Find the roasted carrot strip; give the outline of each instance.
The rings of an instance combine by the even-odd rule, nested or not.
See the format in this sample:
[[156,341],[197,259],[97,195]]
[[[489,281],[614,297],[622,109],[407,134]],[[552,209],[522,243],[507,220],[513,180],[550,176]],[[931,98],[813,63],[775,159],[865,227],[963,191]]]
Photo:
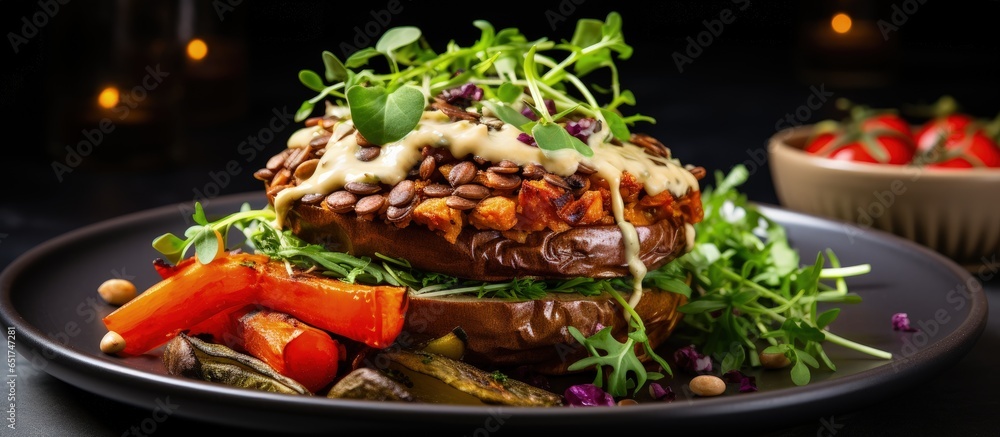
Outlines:
[[233,254],[219,258],[208,264],[192,263],[142,293],[104,318],[105,327],[122,335],[126,343],[123,355],[138,355],[162,345],[179,332],[193,327],[220,312],[254,304],[291,315],[314,327],[380,348],[390,345],[401,331],[408,301],[406,289],[402,287],[360,285],[306,275],[290,277],[281,262],[271,261],[265,255]]
[[158,258],[153,261],[154,268],[162,279],[166,279],[182,270],[185,267],[196,261],[194,257],[191,257],[184,259],[174,265],[169,264],[165,259]]
[[242,255],[218,259],[209,264],[192,263],[166,279],[155,284],[136,297],[107,316],[103,320],[107,328],[120,334],[127,343],[122,353],[128,355],[142,354],[165,343],[182,331],[224,310],[252,302],[256,294],[255,285],[260,274],[254,264],[265,264],[268,257],[252,255]]
[[339,361],[345,358],[346,352],[341,345],[326,332],[306,324],[286,314],[264,309],[255,309],[235,319],[236,336],[242,349],[265,362],[280,373],[300,383],[313,392],[318,391],[335,379]]
[[365,343],[376,348],[384,348],[392,344],[402,330],[408,302],[406,288],[390,286],[365,286],[346,283],[339,280],[308,276],[288,276],[282,263],[269,263],[260,277],[258,303],[268,308],[287,313],[312,326]]
[[346,348],[326,332],[306,324],[289,315],[253,305],[248,305],[220,312],[188,330],[188,335],[206,337],[208,341],[224,345],[240,352],[249,354],[263,361],[276,371],[307,387],[310,391],[317,392],[335,379],[340,361],[346,358]]

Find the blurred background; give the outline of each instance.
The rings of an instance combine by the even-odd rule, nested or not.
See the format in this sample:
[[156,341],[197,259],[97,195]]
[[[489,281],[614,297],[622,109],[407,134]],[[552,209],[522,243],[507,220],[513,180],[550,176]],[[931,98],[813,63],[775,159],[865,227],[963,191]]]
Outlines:
[[832,102],[841,97],[880,108],[929,103],[949,93],[970,113],[993,118],[1000,110],[1000,36],[992,19],[1000,13],[1000,2],[983,0],[955,4],[937,1],[814,1],[684,0],[644,4],[574,0],[445,5],[406,0],[368,2],[195,0],[164,1],[98,0],[80,4],[63,0],[33,2],[4,2],[3,27],[8,31],[0,90],[10,141],[7,147],[14,179],[33,189],[6,190],[0,205],[2,264],[36,242],[32,229],[54,219],[58,228],[69,228],[153,206],[260,189],[250,174],[281,148],[295,125],[289,118],[301,102],[315,95],[296,79],[300,68],[322,70],[320,51],[328,49],[341,57],[374,42],[389,26],[418,25],[435,48],[451,40],[468,45],[479,36],[471,21],[485,17],[498,28],[517,27],[529,37],[570,38],[578,18],[604,18],[611,9],[622,13],[626,41],[636,49],[631,59],[619,61],[621,83],[638,97],[633,111],[654,117],[658,122],[637,127],[666,143],[682,161],[725,172],[736,163],[747,163],[754,175],[744,188],[759,202],[775,203],[764,146],[777,129],[845,116]]
[[[530,38],[569,39],[578,18],[603,18],[614,9],[623,15],[625,40],[636,49],[631,59],[618,61],[622,85],[635,93],[638,104],[625,110],[655,117],[656,123],[635,127],[665,142],[681,161],[724,172],[741,162],[753,173],[743,190],[756,202],[777,204],[767,161],[766,142],[778,129],[846,116],[832,102],[839,97],[882,109],[927,104],[951,94],[969,114],[992,118],[1000,112],[1000,1],[858,0],[689,0],[646,2],[580,0],[461,3],[379,0],[365,2],[214,0],[139,1],[135,0],[8,0],[0,3],[7,46],[0,48],[0,97],[7,136],[3,161],[9,179],[0,197],[0,269],[37,244],[82,226],[148,208],[262,189],[262,184],[250,175],[281,149],[296,125],[290,118],[302,102],[316,95],[297,80],[299,69],[323,70],[320,54],[325,49],[341,56],[374,43],[390,26],[416,25],[435,48],[453,40],[465,46],[479,37],[474,19],[488,19],[496,28],[517,27]],[[95,400],[84,392],[60,388],[85,403]]]

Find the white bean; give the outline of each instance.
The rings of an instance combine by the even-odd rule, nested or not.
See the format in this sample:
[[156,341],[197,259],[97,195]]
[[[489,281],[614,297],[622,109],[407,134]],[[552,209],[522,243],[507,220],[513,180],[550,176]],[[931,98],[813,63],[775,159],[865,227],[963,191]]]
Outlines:
[[109,331],[102,339],[100,345],[101,351],[107,354],[114,354],[124,350],[126,344],[124,339],[121,335],[114,331]]
[[114,305],[122,305],[134,298],[138,294],[135,285],[128,280],[115,278],[107,280],[100,285],[97,290],[101,297],[107,302]]
[[699,396],[716,396],[725,392],[726,386],[725,382],[721,378],[711,375],[700,375],[695,377],[690,381],[689,386],[693,393]]

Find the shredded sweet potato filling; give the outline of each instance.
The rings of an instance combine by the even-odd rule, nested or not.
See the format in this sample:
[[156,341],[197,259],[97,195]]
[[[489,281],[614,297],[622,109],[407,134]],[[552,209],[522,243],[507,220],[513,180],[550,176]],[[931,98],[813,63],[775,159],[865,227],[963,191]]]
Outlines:
[[463,219],[461,211],[448,207],[445,198],[435,198],[426,200],[417,205],[413,212],[413,220],[426,226],[431,230],[439,232],[445,239],[454,244],[463,226]]

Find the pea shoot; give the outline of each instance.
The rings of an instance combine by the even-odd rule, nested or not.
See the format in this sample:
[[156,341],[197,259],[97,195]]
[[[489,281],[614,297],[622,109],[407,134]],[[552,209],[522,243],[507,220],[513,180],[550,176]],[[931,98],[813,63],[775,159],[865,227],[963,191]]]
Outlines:
[[[618,110],[622,105],[635,105],[634,94],[620,87],[615,59],[625,60],[631,56],[632,48],[625,42],[620,14],[612,11],[605,20],[579,19],[571,40],[557,43],[544,38],[529,40],[515,28],[495,29],[488,21],[478,20],[472,24],[480,30],[480,38],[467,47],[452,41],[441,54],[428,46],[419,28],[410,26],[391,28],[373,46],[356,52],[343,61],[327,50],[322,53],[324,75],[311,70],[299,71],[299,80],[318,95],[302,103],[294,118],[298,122],[310,116],[317,104],[326,99],[334,99],[338,105],[347,107],[356,129],[371,143],[381,145],[399,140],[416,127],[429,101],[444,91],[471,83],[485,91],[483,97],[474,103],[478,111],[485,110],[532,137],[540,149],[547,153],[565,149],[573,150],[585,156],[593,156],[593,150],[580,139],[569,134],[558,122],[572,115],[593,118],[608,127],[602,140],[618,139],[626,142],[630,136],[629,126],[639,121],[656,122],[652,118],[640,115],[622,116]],[[591,73],[603,69],[610,70],[610,85],[586,85],[583,80]],[[381,58],[390,71],[376,72],[374,65]],[[605,103],[599,102],[592,89],[604,94]],[[537,117],[533,120],[521,113],[526,108]],[[556,111],[549,111],[546,101],[553,101]]]

